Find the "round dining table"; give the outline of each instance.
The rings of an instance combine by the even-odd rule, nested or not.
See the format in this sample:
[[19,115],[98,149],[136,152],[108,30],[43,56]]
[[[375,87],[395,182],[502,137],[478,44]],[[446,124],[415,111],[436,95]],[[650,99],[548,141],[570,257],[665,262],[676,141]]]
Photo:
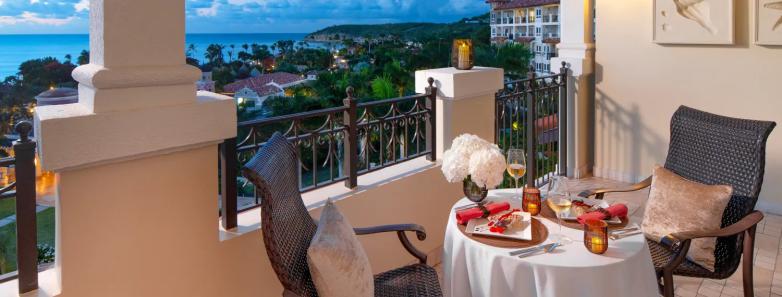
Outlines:
[[[447,225],[444,243],[443,260],[444,286],[445,296],[461,297],[466,296],[484,297],[527,296],[566,297],[659,296],[655,273],[649,250],[643,235],[637,235],[615,240],[610,240],[608,250],[602,255],[593,254],[587,250],[583,243],[583,231],[562,226],[562,234],[572,239],[572,243],[559,247],[549,253],[540,253],[522,258],[510,256],[509,252],[517,249],[496,247],[481,243],[459,230],[455,217],[455,208],[473,203],[465,198],[457,202],[452,209]],[[512,189],[490,191],[486,201],[509,201],[512,208],[520,208],[519,195]],[[550,234],[556,234],[559,228],[556,222],[539,216],[534,217],[542,222]],[[545,243],[551,242],[550,235]]]

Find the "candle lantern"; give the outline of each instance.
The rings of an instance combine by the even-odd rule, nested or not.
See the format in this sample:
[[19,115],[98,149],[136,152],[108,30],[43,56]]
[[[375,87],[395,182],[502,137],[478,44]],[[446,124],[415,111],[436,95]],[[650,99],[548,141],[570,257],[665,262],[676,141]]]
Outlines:
[[456,39],[453,41],[452,56],[452,64],[456,69],[463,70],[469,70],[473,68],[474,64],[474,60],[473,47],[472,40],[468,39]]
[[584,244],[587,249],[591,252],[597,254],[602,254],[606,252],[608,247],[608,225],[605,221],[601,220],[589,220],[584,223]]
[[532,187],[528,187],[524,189],[522,203],[522,207],[523,211],[528,212],[533,216],[538,215],[541,210],[541,197],[540,190],[536,188]]

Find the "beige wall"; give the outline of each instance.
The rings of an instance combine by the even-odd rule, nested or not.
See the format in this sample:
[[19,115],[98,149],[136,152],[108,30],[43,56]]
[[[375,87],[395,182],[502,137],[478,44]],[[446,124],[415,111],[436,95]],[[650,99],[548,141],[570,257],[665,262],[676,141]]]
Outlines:
[[[668,126],[670,117],[680,104],[724,115],[782,122],[782,107],[779,69],[782,69],[782,48],[757,46],[753,44],[753,1],[736,0],[736,46],[659,45],[652,43],[652,1],[626,1],[596,0],[597,20],[596,33],[597,39],[596,68],[595,166],[594,171],[596,175],[626,180],[637,180],[648,175],[654,164],[664,162],[669,136]],[[770,137],[767,155],[766,175],[759,208],[782,214],[782,131],[775,131]]]
[[[210,145],[201,148],[60,173],[59,195],[72,198],[58,203],[58,264],[61,268],[62,286],[61,296],[281,296],[282,289],[269,263],[260,233],[258,229],[221,241],[217,221],[217,181],[216,177],[217,147]],[[356,191],[344,191],[336,205],[356,227],[398,223],[418,223],[426,228],[429,237],[422,243],[411,234],[411,241],[423,251],[439,253],[450,208],[462,195],[460,185],[446,183],[438,167],[422,159],[417,159],[402,168],[392,168],[374,172],[386,178],[362,183]],[[404,265],[416,260],[403,249],[394,232],[360,237],[376,273]],[[15,290],[14,286],[5,286],[3,290]],[[320,209],[311,212],[317,217]],[[315,191],[307,197],[318,196]],[[190,181],[210,181],[196,183]]]

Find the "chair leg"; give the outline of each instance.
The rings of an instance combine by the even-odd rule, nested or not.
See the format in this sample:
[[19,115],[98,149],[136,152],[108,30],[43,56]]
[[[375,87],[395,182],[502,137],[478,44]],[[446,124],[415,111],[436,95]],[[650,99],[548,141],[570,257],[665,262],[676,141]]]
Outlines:
[[663,274],[663,296],[666,297],[674,297],[674,286],[673,275],[672,271],[664,271]]
[[743,248],[743,263],[742,267],[743,275],[743,281],[744,297],[754,297],[753,282],[753,263],[754,241],[756,230],[756,225],[754,225],[748,229],[744,235]]

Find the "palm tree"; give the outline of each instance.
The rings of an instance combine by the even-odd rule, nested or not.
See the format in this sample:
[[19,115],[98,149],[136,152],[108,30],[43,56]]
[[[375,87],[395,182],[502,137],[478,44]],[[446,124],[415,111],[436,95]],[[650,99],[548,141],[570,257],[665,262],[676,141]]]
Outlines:
[[218,44],[210,44],[206,50],[205,57],[212,65],[216,66],[220,66],[225,63],[223,53],[225,46]]
[[63,61],[67,64],[71,64],[72,62],[72,58],[71,54],[66,54],[65,57],[65,61]]
[[192,58],[195,54],[197,50],[196,45],[192,43],[190,43],[186,51],[186,56]]
[[233,44],[229,45],[230,49],[230,50],[227,51],[229,58],[229,62],[232,62],[233,60],[233,55],[235,50],[235,46],[236,45]]

